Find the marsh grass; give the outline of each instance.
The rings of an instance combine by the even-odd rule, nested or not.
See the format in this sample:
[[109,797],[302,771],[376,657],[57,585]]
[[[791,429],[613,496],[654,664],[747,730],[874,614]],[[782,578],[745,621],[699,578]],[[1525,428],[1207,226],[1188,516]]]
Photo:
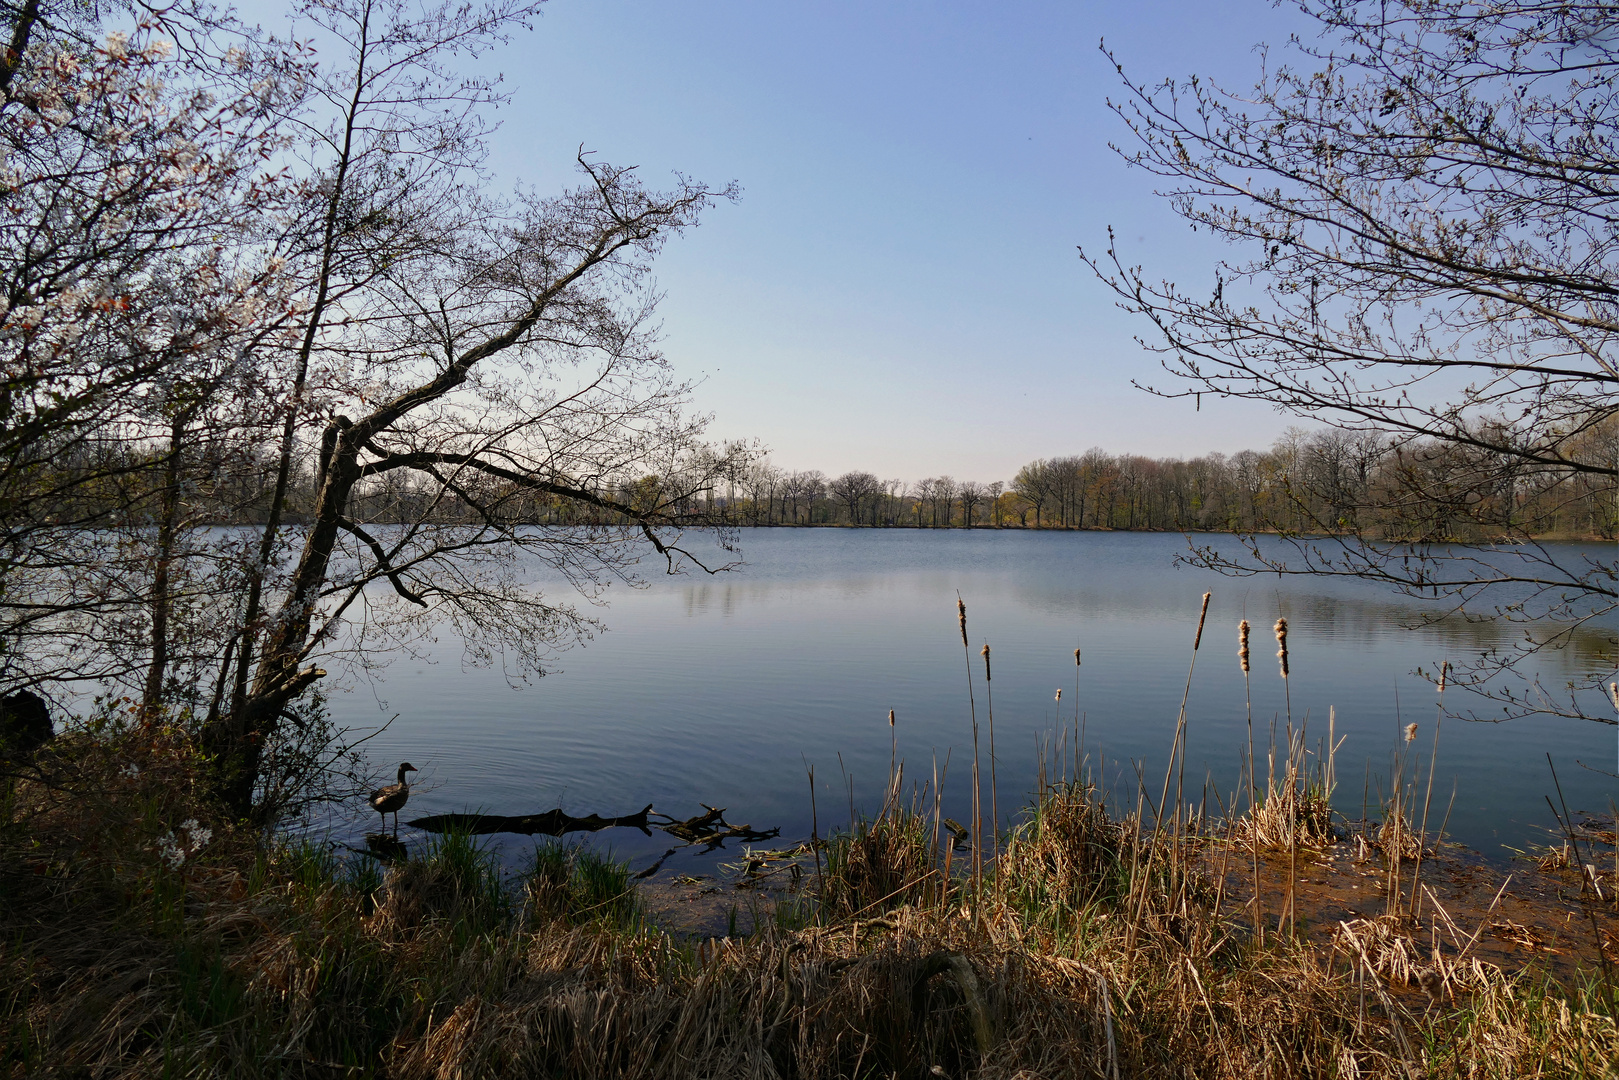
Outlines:
[[577,924],[591,924],[605,928],[629,929],[635,927],[641,917],[641,909],[631,881],[628,864],[583,846],[552,842],[537,845],[526,875],[531,918],[561,918]]
[[942,868],[936,872],[931,825],[924,816],[908,809],[884,814],[874,820],[858,822],[851,830],[833,834],[826,847],[825,879],[818,899],[820,914],[825,918],[875,917],[899,907],[918,904],[944,880]]
[[1301,731],[1279,753],[1273,737],[1269,754],[1270,768],[1263,789],[1259,791],[1251,809],[1234,823],[1233,837],[1242,843],[1264,849],[1291,851],[1299,847],[1318,848],[1332,845],[1344,835],[1335,821],[1331,802],[1334,789],[1332,753],[1314,754],[1308,751]]

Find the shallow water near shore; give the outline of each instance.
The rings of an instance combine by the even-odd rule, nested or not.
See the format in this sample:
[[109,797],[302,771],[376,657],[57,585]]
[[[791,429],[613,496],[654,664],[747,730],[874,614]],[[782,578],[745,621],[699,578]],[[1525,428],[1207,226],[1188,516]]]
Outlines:
[[[1089,772],[1134,809],[1138,763],[1155,800],[1180,705],[1202,592],[1214,594],[1188,703],[1188,795],[1213,813],[1238,785],[1248,734],[1236,623],[1253,622],[1253,724],[1261,777],[1272,724],[1306,726],[1309,746],[1325,743],[1330,707],[1338,739],[1336,808],[1352,819],[1389,787],[1390,761],[1404,724],[1417,722],[1423,784],[1436,714],[1434,686],[1414,674],[1506,639],[1506,632],[1458,621],[1408,631],[1421,603],[1362,581],[1275,577],[1232,579],[1174,564],[1188,542],[1177,534],[811,529],[742,530],[743,567],[721,575],[666,576],[649,564],[647,588],[612,587],[597,615],[608,631],[557,658],[555,673],[514,689],[503,670],[467,666],[458,643],[445,635],[424,660],[398,660],[380,680],[334,688],[330,704],[338,721],[362,729],[399,715],[366,749],[372,761],[416,763],[418,787],[403,818],[466,810],[517,816],[559,807],[578,816],[631,814],[647,804],[678,819],[723,806],[731,823],[780,829],[783,843],[809,836],[812,810],[806,766],[814,766],[821,833],[877,806],[892,755],[889,709],[909,786],[945,769],[944,814],[968,821],[973,745],[967,669],[956,621],[956,594],[966,601],[987,816],[989,809],[989,705],[978,648],[991,644],[997,782],[1003,820],[1027,803],[1043,742],[1050,761],[1059,729],[1071,763],[1079,724]],[[1440,737],[1430,829],[1449,811],[1447,835],[1495,860],[1549,838],[1550,753],[1575,814],[1612,815],[1615,749],[1613,726],[1539,717],[1498,724],[1445,720]],[[1535,663],[1547,686],[1614,664],[1602,633]],[[674,844],[671,837],[615,828],[586,839],[643,869]],[[1279,678],[1269,627],[1280,614],[1290,621],[1291,679]],[[671,858],[665,873],[692,872],[735,857],[733,851]],[[574,602],[564,582],[535,573],[533,587]],[[353,842],[378,819],[361,811],[342,826]],[[527,836],[497,841],[512,861],[533,848]],[[1467,708],[1466,695],[1449,692],[1447,706]]]

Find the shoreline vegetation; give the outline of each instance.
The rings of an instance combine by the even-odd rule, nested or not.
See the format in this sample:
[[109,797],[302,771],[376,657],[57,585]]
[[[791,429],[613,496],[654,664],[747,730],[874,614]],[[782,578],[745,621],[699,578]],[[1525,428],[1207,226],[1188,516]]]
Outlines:
[[[1322,772],[1283,765],[1262,802],[1226,822],[1202,818],[1191,804],[1155,820],[1151,792],[1122,814],[1054,759],[1038,793],[976,868],[970,846],[940,828],[930,781],[907,796],[902,762],[876,815],[754,865],[800,868],[777,896],[732,895],[753,907],[745,930],[732,914],[727,934],[688,934],[650,921],[627,868],[580,847],[547,842],[514,872],[462,833],[431,838],[410,857],[385,863],[310,841],[271,841],[209,813],[193,751],[171,730],[133,729],[64,738],[39,776],[9,788],[0,856],[0,1059],[8,1076],[771,1077],[1083,1076],[1088,1077],[1605,1077],[1619,1054],[1608,954],[1619,941],[1612,872],[1586,875],[1548,851],[1538,872],[1565,901],[1541,908],[1550,924],[1530,927],[1503,916],[1501,888],[1481,911],[1454,906],[1431,866],[1421,881],[1411,873],[1417,835],[1387,806],[1381,819],[1305,835]],[[1363,888],[1358,913],[1335,919],[1303,893],[1329,876]],[[1501,941],[1516,935],[1519,963],[1500,963]],[[1243,885],[1260,875],[1259,904]]]
[[[1619,535],[1619,501],[1606,477],[1526,471],[1506,486],[1488,467],[1438,445],[1404,442],[1382,432],[1292,428],[1266,450],[1185,458],[1114,454],[1101,449],[1029,462],[1009,481],[979,482],[943,475],[907,482],[856,470],[832,477],[818,470],[783,471],[760,450],[731,446],[727,462],[664,508],[672,520],[707,527],[995,528],[1343,536],[1395,542],[1489,542],[1499,539],[1610,540]],[[506,525],[626,525],[658,476],[600,479],[585,493],[502,490],[494,507],[404,477],[358,487],[353,497],[356,511],[372,524],[469,523],[495,518]],[[191,525],[264,525],[270,493],[244,481],[187,499]],[[73,459],[61,462],[58,489],[75,492],[45,516],[65,523],[103,520],[112,510],[98,508],[97,493],[72,478],[101,471],[140,472],[142,461]],[[291,526],[315,520],[321,468],[313,458],[293,463],[280,519]],[[1605,421],[1586,433],[1587,441],[1606,444],[1617,437]]]
[[[1078,702],[1040,748],[1035,789],[1002,830],[996,777],[990,649],[972,655],[964,605],[958,605],[973,713],[974,813],[965,825],[943,817],[940,765],[912,778],[895,728],[887,787],[875,810],[776,850],[744,848],[732,866],[723,934],[656,917],[630,868],[581,845],[544,841],[521,866],[504,865],[476,837],[451,831],[377,854],[246,825],[212,795],[207,758],[183,726],[155,722],[137,708],[110,708],[6,768],[0,817],[0,1064],[9,1076],[776,1077],[1609,1077],[1619,1054],[1619,847],[1607,825],[1559,813],[1566,838],[1532,854],[1505,881],[1442,842],[1445,814],[1433,796],[1433,749],[1410,725],[1358,821],[1333,810],[1336,738],[1290,716],[1246,755],[1236,791],[1186,786],[1184,704],[1162,779],[1140,772],[1133,792],[1095,786]],[[1287,625],[1274,627],[1282,679],[1288,676]],[[1205,631],[1200,615],[1186,693]],[[1250,668],[1246,622],[1239,659]]]

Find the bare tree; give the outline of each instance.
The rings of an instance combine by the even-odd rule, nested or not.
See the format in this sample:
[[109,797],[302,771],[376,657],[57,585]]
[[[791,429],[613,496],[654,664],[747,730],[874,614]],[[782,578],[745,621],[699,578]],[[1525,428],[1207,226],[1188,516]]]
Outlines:
[[827,483],[824,473],[817,470],[795,472],[789,475],[786,481],[785,496],[791,503],[792,524],[800,524],[799,513],[800,504],[804,509],[804,523],[812,523],[814,503],[825,494]]
[[1040,459],[1021,468],[1012,481],[1011,490],[1035,510],[1035,527],[1039,528],[1042,524],[1041,515],[1043,509],[1053,496],[1054,492],[1048,460]]
[[[1554,0],[1377,4],[1355,0],[1305,0],[1300,9],[1323,30],[1319,45],[1294,44],[1292,62],[1270,62],[1254,90],[1234,95],[1200,79],[1151,87],[1130,81],[1119,112],[1138,139],[1128,159],[1167,181],[1165,194],[1184,219],[1249,254],[1217,265],[1209,291],[1198,295],[1148,278],[1113,249],[1086,259],[1131,309],[1155,326],[1174,385],[1154,392],[1249,397],[1359,431],[1385,431],[1396,454],[1445,454],[1454,485],[1499,493],[1522,468],[1595,482],[1612,493],[1619,464],[1587,436],[1614,416],[1619,379],[1613,356],[1619,235],[1611,227],[1616,163],[1619,10]],[[1290,572],[1363,576],[1476,613],[1529,623],[1530,636],[1518,649],[1484,656],[1465,680],[1495,696],[1507,716],[1550,710],[1613,721],[1611,705],[1595,696],[1605,676],[1525,695],[1482,686],[1486,678],[1556,644],[1619,601],[1612,560],[1567,557],[1532,540],[1498,497],[1451,500],[1466,522],[1512,543],[1466,554],[1443,545],[1381,543],[1364,532],[1338,543],[1299,542],[1285,559],[1252,545],[1238,558],[1208,550],[1203,561],[1231,572]]]
[[871,509],[884,490],[881,482],[871,472],[853,471],[840,476],[829,483],[828,490],[832,497],[844,503],[848,513],[850,523],[856,525],[866,523],[867,511]]
[[982,485],[974,481],[965,481],[960,484],[958,491],[962,509],[963,526],[971,529],[976,521],[976,508],[984,500],[985,492]]
[[937,481],[932,478],[924,478],[916,483],[913,493],[915,518],[916,527],[921,528],[923,507],[932,505]]
[[[387,0],[316,0],[303,6],[298,46],[245,40],[212,65],[192,54],[176,69],[150,28],[89,48],[30,39],[36,4],[17,14],[4,70],[5,147],[0,285],[4,288],[0,568],[6,682],[113,678],[138,687],[149,712],[163,706],[168,681],[186,683],[231,806],[248,813],[306,693],[334,661],[361,667],[447,623],[477,662],[505,654],[517,674],[541,673],[550,653],[589,632],[593,620],[526,584],[525,564],[549,564],[590,597],[609,578],[638,581],[637,558],[656,550],[671,570],[719,565],[681,540],[683,529],[713,525],[714,489],[745,475],[753,447],[704,444],[702,420],[684,415],[687,390],[656,349],[648,273],[660,246],[731,189],[713,191],[681,177],[664,193],[581,152],[579,187],[557,196],[490,197],[480,181],[496,81],[458,73],[535,13],[537,1],[412,6]],[[196,530],[209,511],[262,523],[255,537]],[[732,543],[720,527],[721,564]]]
[[940,528],[942,510],[942,527],[949,528],[952,524],[957,488],[956,482],[949,476],[945,475],[935,478],[932,491],[933,525]]
[[745,473],[747,489],[752,506],[753,525],[761,524],[760,503],[764,505],[762,524],[774,525],[776,500],[786,477],[780,470],[763,461],[757,461]]
[[883,481],[885,503],[884,524],[891,525],[896,524],[905,499],[907,495],[907,485],[903,479],[894,478]]

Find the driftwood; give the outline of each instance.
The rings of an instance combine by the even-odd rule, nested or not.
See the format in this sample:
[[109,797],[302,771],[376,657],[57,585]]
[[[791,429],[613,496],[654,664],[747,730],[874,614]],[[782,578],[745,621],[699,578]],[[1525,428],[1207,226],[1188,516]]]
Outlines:
[[991,1052],[996,1038],[994,1025],[989,1006],[977,975],[970,961],[961,954],[945,950],[936,950],[928,955],[917,968],[913,976],[911,1000],[913,1014],[920,1017],[926,1009],[926,985],[934,975],[946,975],[955,983],[967,1005],[980,1061]]
[[649,803],[644,809],[633,815],[605,818],[595,814],[580,818],[573,817],[558,809],[532,815],[510,816],[458,813],[435,815],[406,822],[409,827],[436,833],[460,831],[475,835],[498,833],[559,836],[571,832],[593,832],[612,827],[634,827],[651,836],[648,818],[653,806]]
[[733,826],[724,820],[725,808],[714,808],[701,803],[706,813],[685,820],[669,819],[656,825],[659,829],[691,844],[704,843],[711,849],[720,846],[726,839],[737,839],[749,842],[757,842],[779,837],[781,829],[777,828],[762,832],[752,829],[751,825]]
[[[603,818],[597,814],[576,818],[559,809],[537,814],[518,816],[460,813],[435,815],[406,822],[407,826],[429,832],[461,831],[476,835],[499,833],[558,836],[570,832],[593,832],[612,827],[634,827],[650,837],[652,828],[657,828],[690,845],[706,845],[706,850],[712,851],[731,838],[747,842],[758,842],[779,837],[780,828],[760,832],[747,825],[735,826],[724,820],[725,809],[703,805],[705,813],[683,820],[659,814],[659,823],[648,820],[653,808],[650,804],[635,815]],[[399,858],[404,845],[395,850],[391,839],[367,837],[369,854],[386,861]],[[656,873],[677,849],[671,848],[651,866],[634,875],[638,879],[645,879]]]
[[641,880],[652,877],[663,865],[666,860],[679,849],[671,848],[664,852],[655,863],[633,875],[632,880]]

